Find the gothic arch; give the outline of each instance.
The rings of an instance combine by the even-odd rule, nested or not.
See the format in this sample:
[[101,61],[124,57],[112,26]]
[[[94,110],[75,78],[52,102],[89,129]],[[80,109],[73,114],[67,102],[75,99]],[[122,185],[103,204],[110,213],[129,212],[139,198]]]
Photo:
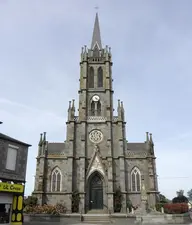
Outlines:
[[94,88],[94,68],[92,67],[89,68],[88,79],[88,88]]
[[89,177],[88,179],[89,195],[89,209],[103,209],[104,205],[104,179],[103,175],[99,172],[98,171],[94,171]]
[[62,175],[61,171],[57,165],[52,171],[51,176],[51,192],[60,192],[62,188]]
[[98,43],[96,43],[93,50],[93,57],[99,57],[100,55],[99,46],[98,48]]
[[90,183],[90,182],[94,176],[98,176],[102,181],[103,183],[104,181],[104,174],[103,174],[99,171],[98,170],[94,170],[88,177],[88,179],[87,179],[89,183]]
[[90,116],[101,116],[101,101],[100,100],[96,102],[92,100],[91,100],[89,104],[90,104],[90,114],[89,112]]
[[97,116],[101,116],[101,102],[99,100],[97,103]]
[[95,116],[96,104],[94,101],[91,101],[90,106],[91,104],[91,110],[90,108],[91,114],[90,112],[91,116]]
[[140,192],[141,190],[141,173],[139,169],[137,168],[139,167],[134,167],[131,172],[131,191],[136,192]]
[[100,66],[97,71],[97,83],[98,87],[103,87],[103,70]]

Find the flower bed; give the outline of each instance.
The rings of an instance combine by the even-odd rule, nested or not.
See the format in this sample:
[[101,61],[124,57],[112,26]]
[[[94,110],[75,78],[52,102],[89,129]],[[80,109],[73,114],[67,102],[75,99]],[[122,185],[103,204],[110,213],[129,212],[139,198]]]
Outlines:
[[166,203],[165,205],[164,203],[164,207],[163,205],[165,213],[172,214],[182,214],[188,212],[189,208],[188,210],[188,204],[186,203]]
[[26,206],[24,210],[24,213],[31,214],[42,214],[59,215],[61,213],[66,213],[66,208],[65,206],[61,204],[58,204],[54,206],[52,205],[47,205],[39,206],[41,205],[31,206]]

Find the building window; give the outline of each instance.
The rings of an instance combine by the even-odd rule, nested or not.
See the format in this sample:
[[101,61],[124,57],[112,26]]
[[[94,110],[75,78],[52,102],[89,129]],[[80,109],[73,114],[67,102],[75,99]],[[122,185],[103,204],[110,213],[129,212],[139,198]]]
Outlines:
[[91,103],[91,107],[90,114],[92,116],[101,116],[101,105],[100,101],[96,102],[92,101]]
[[131,173],[131,190],[135,192],[137,192],[141,191],[141,175],[139,169],[135,167],[135,169],[134,167]]
[[88,88],[94,88],[94,70],[92,66],[89,70],[88,79]]
[[91,116],[95,116],[96,105],[94,101],[92,101],[91,104],[91,114],[90,112]]
[[10,170],[15,171],[16,167],[17,156],[18,152],[18,148],[17,146],[9,145],[7,151],[6,167],[6,169]]
[[103,87],[103,71],[101,67],[100,68],[99,66],[97,75],[98,81],[97,79],[98,83],[98,87]]
[[52,172],[51,179],[51,191],[54,192],[60,192],[61,190],[62,179],[61,170],[60,172],[59,168],[55,168]]
[[101,116],[101,105],[100,101],[98,102],[97,103],[97,116]]

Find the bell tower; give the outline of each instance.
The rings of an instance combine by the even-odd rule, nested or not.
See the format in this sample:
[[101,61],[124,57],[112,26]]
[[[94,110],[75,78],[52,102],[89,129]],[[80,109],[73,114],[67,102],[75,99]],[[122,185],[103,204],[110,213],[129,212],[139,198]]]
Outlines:
[[[72,179],[71,185],[69,191],[77,189],[80,194],[82,211],[85,211],[85,206],[88,206],[89,209],[93,209],[98,207],[103,209],[104,205],[113,212],[113,193],[117,186],[114,180],[121,179],[120,188],[125,194],[125,173],[124,169],[125,129],[123,103],[119,101],[118,104],[118,116],[113,116],[113,99],[112,76],[112,61],[111,48],[107,46],[103,48],[101,39],[98,14],[96,13],[91,45],[90,47],[85,46],[82,48],[80,64],[80,79],[79,98],[78,115],[75,117],[75,105],[74,100],[69,103],[67,127],[67,138],[65,144],[65,152],[70,162],[68,165]],[[97,180],[100,184],[100,194],[96,193],[98,190],[93,193],[90,185]],[[115,175],[114,160],[115,158],[117,161],[118,168],[121,168],[121,175]],[[95,203],[100,199],[102,206]]]
[[79,105],[79,120],[93,120],[108,121],[112,120],[113,109],[112,94],[113,94],[112,87],[112,76],[111,72],[112,62],[111,50],[107,45],[104,49],[102,46],[100,31],[99,23],[98,14],[96,13],[91,46],[89,49],[85,45],[82,49],[80,67],[81,74],[80,75]]

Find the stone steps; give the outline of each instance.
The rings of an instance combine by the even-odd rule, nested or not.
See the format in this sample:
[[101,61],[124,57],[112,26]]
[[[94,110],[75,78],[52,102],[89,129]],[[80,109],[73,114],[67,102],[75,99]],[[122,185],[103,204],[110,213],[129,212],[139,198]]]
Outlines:
[[112,223],[111,222],[110,218],[108,214],[86,214],[82,215],[82,219],[83,221],[81,222],[87,223],[98,224],[102,223],[100,224],[106,223],[104,224],[108,223]]

